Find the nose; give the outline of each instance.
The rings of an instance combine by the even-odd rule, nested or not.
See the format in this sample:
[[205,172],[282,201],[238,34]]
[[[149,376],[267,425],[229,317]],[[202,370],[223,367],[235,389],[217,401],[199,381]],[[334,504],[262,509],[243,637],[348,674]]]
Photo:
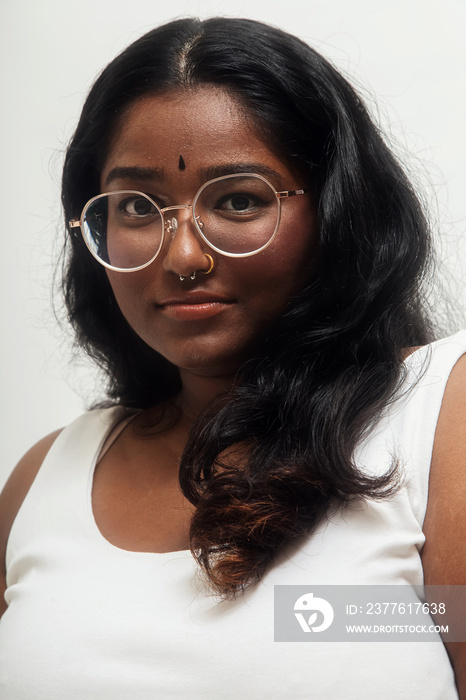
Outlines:
[[175,216],[169,216],[165,221],[165,242],[161,253],[163,256],[163,269],[168,272],[172,272],[178,276],[189,277],[192,273],[205,267],[205,256],[202,247],[202,241],[197,232],[193,222],[191,210],[178,211]]

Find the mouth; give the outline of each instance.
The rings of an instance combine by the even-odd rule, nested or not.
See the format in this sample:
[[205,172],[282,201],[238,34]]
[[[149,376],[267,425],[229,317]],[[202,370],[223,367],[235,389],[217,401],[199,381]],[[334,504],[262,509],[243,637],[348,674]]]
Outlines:
[[198,291],[168,298],[156,304],[156,306],[163,314],[163,315],[176,320],[198,320],[211,317],[223,312],[235,304],[235,300],[220,296]]

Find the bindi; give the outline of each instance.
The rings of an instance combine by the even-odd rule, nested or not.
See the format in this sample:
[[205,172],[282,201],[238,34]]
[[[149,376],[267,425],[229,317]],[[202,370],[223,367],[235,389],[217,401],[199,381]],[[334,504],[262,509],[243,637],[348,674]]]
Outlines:
[[180,170],[184,170],[186,167],[184,160],[182,156],[183,155],[180,155],[179,162],[178,166]]

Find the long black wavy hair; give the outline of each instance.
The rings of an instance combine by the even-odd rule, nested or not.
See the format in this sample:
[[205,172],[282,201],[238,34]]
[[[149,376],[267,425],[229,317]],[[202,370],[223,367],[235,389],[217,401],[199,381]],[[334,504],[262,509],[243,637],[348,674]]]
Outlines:
[[[212,84],[227,90],[244,104],[264,139],[308,172],[316,190],[320,237],[318,262],[306,287],[290,303],[289,308],[258,343],[254,354],[241,370],[231,396],[209,408],[194,424],[179,467],[181,489],[196,507],[191,526],[191,549],[217,592],[229,598],[259,580],[285,544],[310,532],[331,506],[357,497],[386,498],[397,486],[396,468],[374,479],[358,471],[353,460],[354,449],[394,395],[402,378],[402,349],[432,341],[433,331],[424,300],[424,284],[429,278],[431,255],[429,230],[423,210],[409,182],[353,88],[322,56],[298,39],[263,23],[244,19],[211,18],[205,21],[184,18],[155,29],[131,45],[104,70],[90,91],[65,160],[62,197],[66,221],[79,216],[84,203],[99,191],[99,174],[112,133],[130,103],[142,95]],[[181,386],[177,369],[145,344],[130,328],[117,306],[103,267],[90,256],[77,229],[70,229],[63,286],[70,319],[79,343],[107,373],[110,401],[144,409],[177,394]]]

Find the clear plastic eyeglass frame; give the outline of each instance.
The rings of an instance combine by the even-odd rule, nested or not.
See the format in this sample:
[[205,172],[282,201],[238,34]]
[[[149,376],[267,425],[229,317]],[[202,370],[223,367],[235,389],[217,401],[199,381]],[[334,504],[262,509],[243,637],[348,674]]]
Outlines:
[[[281,215],[281,200],[294,196],[306,194],[309,190],[302,188],[292,190],[278,191],[264,176],[254,173],[242,172],[215,178],[204,183],[196,193],[191,204],[174,205],[160,208],[148,194],[135,190],[121,190],[103,193],[91,198],[85,205],[79,219],[70,219],[69,224],[69,229],[80,227],[84,241],[90,252],[97,261],[108,269],[119,272],[134,272],[145,268],[152,264],[159,254],[163,246],[166,233],[174,236],[178,227],[178,222],[176,218],[165,218],[165,213],[180,209],[186,209],[191,210],[193,223],[197,232],[205,243],[217,253],[227,257],[238,258],[243,258],[255,255],[266,249],[273,241],[279,228]],[[269,239],[265,244],[250,252],[234,253],[224,251],[213,244],[206,238],[202,230],[203,224],[196,215],[196,204],[204,189],[214,183],[233,178],[237,178],[242,176],[259,179],[269,186],[275,194],[278,204],[277,219],[275,227]],[[116,267],[101,259],[92,248],[84,233],[84,225],[87,212],[90,206],[97,200],[110,195],[116,195],[123,193],[134,194],[147,198],[160,214],[162,225],[162,234],[160,243],[157,250],[150,260],[136,267],[126,268]]]

